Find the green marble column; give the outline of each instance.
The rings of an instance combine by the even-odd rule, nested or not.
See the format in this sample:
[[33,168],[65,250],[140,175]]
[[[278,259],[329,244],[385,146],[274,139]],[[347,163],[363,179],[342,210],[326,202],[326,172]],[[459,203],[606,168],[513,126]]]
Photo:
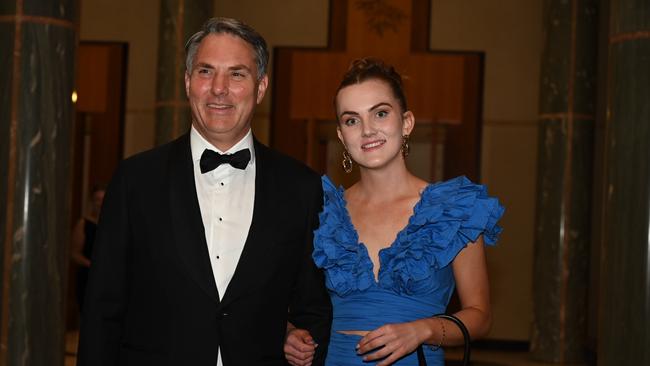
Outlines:
[[604,157],[605,190],[603,194],[604,222],[601,263],[601,310],[598,352],[599,365],[650,365],[650,120],[650,3],[646,0],[610,0],[609,45],[607,98],[607,114],[605,130]]
[[73,0],[11,0],[0,3],[0,78],[0,276],[2,280],[0,331],[0,365],[64,365],[64,306],[70,224],[69,219],[69,197],[73,109],[71,98],[73,87],[76,34],[77,1]]
[[531,350],[532,357],[538,361],[562,363],[582,361],[586,337],[587,294],[590,235],[590,218],[596,90],[598,23],[597,0],[544,0],[543,19],[545,40],[541,64],[540,107],[540,121],[538,145],[538,168],[533,285],[533,299],[534,317]]
[[184,46],[187,39],[198,30],[203,23],[213,15],[213,0],[162,0],[160,10],[157,85],[156,108],[156,121],[155,144],[159,145],[172,140],[188,130],[191,123],[191,115],[185,92],[184,78],[185,68],[185,59]]

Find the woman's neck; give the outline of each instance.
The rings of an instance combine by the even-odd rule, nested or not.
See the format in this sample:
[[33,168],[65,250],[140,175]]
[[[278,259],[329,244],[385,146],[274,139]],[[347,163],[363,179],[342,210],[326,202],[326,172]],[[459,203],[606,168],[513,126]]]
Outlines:
[[409,172],[403,162],[390,167],[386,167],[382,169],[369,169],[361,168],[360,173],[360,180],[351,187],[354,198],[368,202],[377,202],[392,201],[397,197],[401,197],[412,194],[415,191],[419,191],[418,183],[419,179]]

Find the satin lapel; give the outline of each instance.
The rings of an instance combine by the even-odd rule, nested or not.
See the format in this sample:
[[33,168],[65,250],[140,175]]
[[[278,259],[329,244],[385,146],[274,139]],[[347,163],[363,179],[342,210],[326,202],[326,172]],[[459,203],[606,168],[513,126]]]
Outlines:
[[256,171],[254,207],[252,220],[247,239],[235,271],[232,278],[222,299],[222,305],[225,306],[233,300],[251,290],[255,288],[255,281],[259,279],[260,271],[266,261],[266,253],[269,248],[265,239],[268,228],[266,217],[272,213],[272,205],[270,201],[273,190],[273,174],[266,147],[255,140]]
[[170,170],[169,193],[175,246],[183,268],[188,274],[208,296],[219,302],[219,298],[209,258],[200,209],[198,202],[194,177],[189,138],[188,133],[175,142],[170,159]]

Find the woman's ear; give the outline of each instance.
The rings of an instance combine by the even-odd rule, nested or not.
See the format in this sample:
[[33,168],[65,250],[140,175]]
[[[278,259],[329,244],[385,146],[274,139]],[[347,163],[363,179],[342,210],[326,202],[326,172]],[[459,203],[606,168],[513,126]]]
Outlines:
[[407,111],[403,113],[403,120],[402,135],[410,135],[414,127],[415,123],[415,118],[412,112],[411,111]]
[[345,149],[347,150],[347,147],[344,141],[340,127],[338,125],[336,129],[338,138],[342,144]]

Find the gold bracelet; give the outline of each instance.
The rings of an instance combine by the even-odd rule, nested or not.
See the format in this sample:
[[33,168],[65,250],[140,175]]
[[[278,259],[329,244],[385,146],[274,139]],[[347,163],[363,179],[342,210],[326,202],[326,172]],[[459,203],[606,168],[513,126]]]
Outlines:
[[445,339],[446,333],[444,322],[443,320],[437,317],[433,317],[436,318],[438,320],[441,326],[442,330],[442,335],[440,340],[438,344],[434,346],[429,346],[432,351],[436,351],[442,347]]

